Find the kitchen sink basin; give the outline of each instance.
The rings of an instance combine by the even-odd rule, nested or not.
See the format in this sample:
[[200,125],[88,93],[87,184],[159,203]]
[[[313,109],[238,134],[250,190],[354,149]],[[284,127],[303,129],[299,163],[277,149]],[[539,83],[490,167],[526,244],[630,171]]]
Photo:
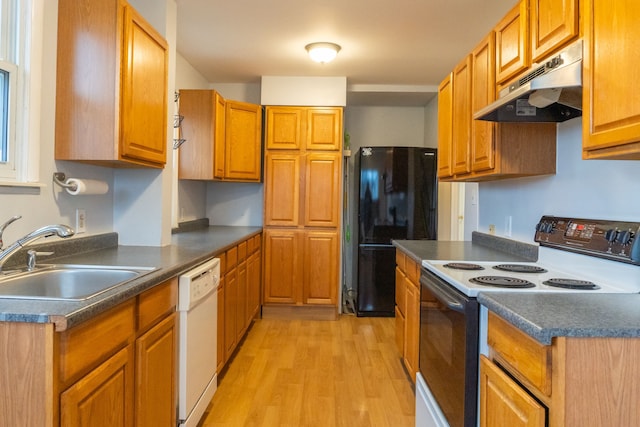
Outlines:
[[89,299],[141,276],[155,270],[155,268],[141,267],[135,267],[84,265],[49,265],[37,267],[35,270],[0,276],[0,298],[51,300],[78,301]]

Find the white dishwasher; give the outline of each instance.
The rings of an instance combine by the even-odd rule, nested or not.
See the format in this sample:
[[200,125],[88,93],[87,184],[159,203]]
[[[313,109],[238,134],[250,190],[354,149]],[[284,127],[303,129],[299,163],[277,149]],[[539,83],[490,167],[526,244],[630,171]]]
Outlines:
[[217,388],[217,326],[218,288],[220,277],[220,262],[219,258],[214,258],[179,276],[179,298],[178,302],[179,324],[178,399],[178,417],[180,426],[195,427],[204,413]]

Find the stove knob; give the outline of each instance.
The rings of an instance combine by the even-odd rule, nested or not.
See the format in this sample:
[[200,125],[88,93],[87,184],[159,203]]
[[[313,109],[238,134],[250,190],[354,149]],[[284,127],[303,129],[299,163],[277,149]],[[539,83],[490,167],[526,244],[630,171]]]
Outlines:
[[549,222],[544,224],[543,232],[548,233],[552,233],[554,228],[554,226],[553,222]]
[[618,232],[618,234],[616,238],[616,241],[624,245],[628,244],[631,238],[631,234],[629,230],[625,231],[622,231]]
[[615,229],[609,229],[605,232],[604,237],[608,242],[612,243],[616,240],[617,232]]

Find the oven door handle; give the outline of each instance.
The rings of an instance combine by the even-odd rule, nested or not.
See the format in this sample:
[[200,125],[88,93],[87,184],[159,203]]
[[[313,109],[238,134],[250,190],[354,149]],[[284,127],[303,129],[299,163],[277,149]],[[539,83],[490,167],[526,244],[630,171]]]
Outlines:
[[459,312],[464,312],[464,302],[459,299],[456,295],[451,293],[447,290],[440,287],[427,280],[421,280],[420,280],[423,286],[424,286],[435,295],[437,299],[450,309]]

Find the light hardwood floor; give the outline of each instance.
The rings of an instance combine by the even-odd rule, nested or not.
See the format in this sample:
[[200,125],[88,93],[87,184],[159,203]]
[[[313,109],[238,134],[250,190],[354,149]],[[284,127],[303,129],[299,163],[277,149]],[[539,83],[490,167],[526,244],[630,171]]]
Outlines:
[[361,318],[345,315],[334,321],[288,320],[261,319],[256,321],[219,382],[219,387],[199,427],[228,426],[304,426],[315,427],[348,426],[385,426],[401,427],[414,425],[414,393],[412,385],[402,366],[395,342],[395,326],[393,318]]

